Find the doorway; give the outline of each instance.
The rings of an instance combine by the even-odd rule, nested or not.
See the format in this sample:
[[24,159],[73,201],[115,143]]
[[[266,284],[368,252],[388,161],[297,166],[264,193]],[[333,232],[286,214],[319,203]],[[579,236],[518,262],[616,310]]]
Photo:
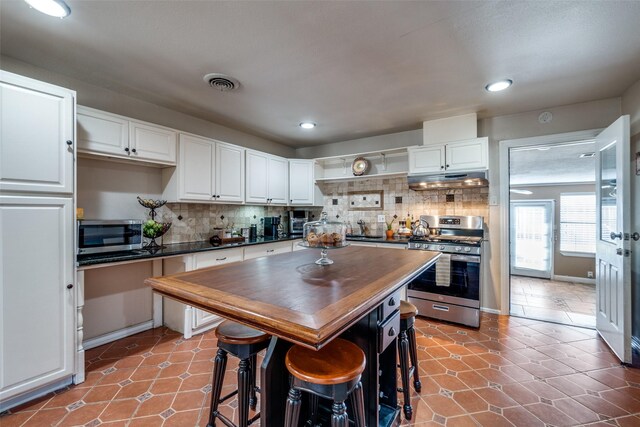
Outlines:
[[529,146],[509,148],[509,249],[510,267],[509,276],[510,298],[509,302],[511,315],[584,327],[596,328],[595,249],[595,180],[594,139],[588,139],[550,143],[534,143]]

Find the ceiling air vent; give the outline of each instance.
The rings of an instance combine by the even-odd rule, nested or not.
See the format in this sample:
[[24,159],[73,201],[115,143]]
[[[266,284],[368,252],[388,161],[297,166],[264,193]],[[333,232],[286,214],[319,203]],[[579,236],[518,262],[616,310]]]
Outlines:
[[236,90],[240,85],[239,81],[232,77],[223,74],[215,73],[210,73],[203,77],[204,81],[208,83],[212,88],[225,92],[225,91],[229,91]]

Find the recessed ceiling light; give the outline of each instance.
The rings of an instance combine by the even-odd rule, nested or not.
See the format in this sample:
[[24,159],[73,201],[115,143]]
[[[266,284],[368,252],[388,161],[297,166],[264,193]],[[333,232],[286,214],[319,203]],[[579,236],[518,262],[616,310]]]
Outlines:
[[508,190],[512,193],[524,195],[531,195],[532,193],[533,192],[529,190],[513,189]]
[[25,0],[31,7],[41,12],[50,16],[61,18],[67,17],[71,12],[69,6],[62,0]]
[[310,122],[302,122],[298,125],[302,128],[305,129],[312,129],[316,127],[316,123]]
[[501,91],[506,89],[512,85],[513,81],[509,79],[505,79],[499,81],[488,84],[485,87],[486,90],[490,92],[496,92]]

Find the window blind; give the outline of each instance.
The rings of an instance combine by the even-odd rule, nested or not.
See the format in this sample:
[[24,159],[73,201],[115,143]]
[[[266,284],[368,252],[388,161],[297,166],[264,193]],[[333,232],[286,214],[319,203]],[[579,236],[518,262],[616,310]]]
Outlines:
[[560,251],[595,254],[596,238],[596,206],[595,193],[561,193],[560,198]]

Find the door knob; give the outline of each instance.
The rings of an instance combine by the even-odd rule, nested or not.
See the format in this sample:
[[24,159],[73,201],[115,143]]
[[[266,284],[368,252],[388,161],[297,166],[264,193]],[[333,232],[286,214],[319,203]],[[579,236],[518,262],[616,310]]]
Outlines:
[[615,232],[611,232],[610,235],[611,240],[615,240],[617,238],[622,240],[622,232],[620,232],[616,234]]
[[635,232],[630,235],[631,239],[634,239],[632,240],[636,241],[640,240],[640,234],[637,232]]

